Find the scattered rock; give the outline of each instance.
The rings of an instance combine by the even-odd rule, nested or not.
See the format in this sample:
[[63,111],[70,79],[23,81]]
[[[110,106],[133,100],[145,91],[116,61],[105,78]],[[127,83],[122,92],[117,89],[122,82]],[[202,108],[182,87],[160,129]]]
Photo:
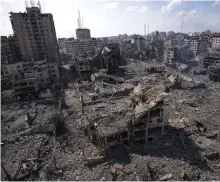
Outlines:
[[97,156],[99,157],[89,158],[85,159],[87,160],[87,164],[90,165],[94,165],[99,164],[105,162],[104,156]]
[[112,166],[110,168],[112,173],[115,174],[116,173],[116,169]]
[[132,173],[132,169],[127,167],[126,166],[123,170],[124,173],[128,175],[128,174]]
[[206,137],[209,138],[213,138],[218,137],[216,136],[220,133],[219,132],[218,130],[210,130],[212,131],[208,131],[206,134]]
[[216,151],[212,151],[214,152],[208,152],[204,154],[207,159],[212,160],[218,160],[219,158],[219,153]]
[[79,181],[80,177],[81,176],[77,176],[75,180],[78,181]]
[[124,166],[120,164],[117,163],[113,165],[114,168],[122,170],[124,169]]
[[170,173],[168,174],[163,175],[165,176],[160,177],[160,180],[163,181],[167,180],[172,178],[172,174]]
[[191,102],[190,104],[189,102],[189,106],[193,107],[197,107],[197,104],[193,102]]
[[181,173],[181,178],[183,178],[183,180],[187,181],[191,180],[190,179],[189,175],[187,171],[183,170]]

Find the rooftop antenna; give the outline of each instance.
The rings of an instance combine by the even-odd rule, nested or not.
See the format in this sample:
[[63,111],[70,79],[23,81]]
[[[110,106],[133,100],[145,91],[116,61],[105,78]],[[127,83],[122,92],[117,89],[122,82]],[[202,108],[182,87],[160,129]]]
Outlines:
[[34,7],[35,5],[33,0],[31,0],[30,3],[31,3],[31,7]]
[[82,28],[84,28],[83,20],[83,16],[82,19]]
[[28,9],[28,4],[27,0],[25,2],[26,9],[27,7]]
[[183,18],[182,20],[181,28],[181,32],[182,34],[183,24]]
[[78,10],[79,17],[78,18],[78,28],[81,28],[81,24],[80,11]]
[[43,12],[46,12],[45,7],[44,0],[43,3]]
[[146,24],[144,24],[144,36],[146,36]]
[[42,13],[42,10],[41,5],[39,0],[38,1],[38,3],[37,3],[41,13]]

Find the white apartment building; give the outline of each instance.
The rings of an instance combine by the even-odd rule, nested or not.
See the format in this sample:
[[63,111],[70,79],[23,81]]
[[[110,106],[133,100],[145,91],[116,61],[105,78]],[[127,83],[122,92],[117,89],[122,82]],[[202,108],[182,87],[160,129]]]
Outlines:
[[83,53],[91,51],[95,51],[95,49],[97,45],[96,39],[88,39],[78,40],[74,39],[76,40],[67,40],[64,45],[65,48],[67,53],[70,54],[79,55]]
[[220,37],[214,37],[210,39],[211,47],[211,48],[215,48],[220,49]]
[[189,43],[189,50],[192,51],[194,57],[195,57],[197,53],[198,41],[199,40],[191,40]]

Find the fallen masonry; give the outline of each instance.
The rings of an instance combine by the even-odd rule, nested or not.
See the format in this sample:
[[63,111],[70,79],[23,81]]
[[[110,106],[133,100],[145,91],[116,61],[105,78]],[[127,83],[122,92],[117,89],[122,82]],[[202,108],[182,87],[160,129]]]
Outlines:
[[[79,83],[73,83],[64,90],[64,94],[60,94],[60,89],[55,88],[51,98],[35,100],[27,102],[17,101],[13,103],[3,103],[1,119],[2,139],[1,143],[2,153],[2,180],[69,180],[116,180],[120,181],[171,180],[220,180],[219,171],[220,150],[219,137],[220,99],[219,95],[220,91],[219,83],[210,81],[207,75],[192,75],[171,71],[166,67],[162,71],[152,68],[152,64],[148,64],[151,70],[149,73],[147,61],[130,61],[125,70],[125,75],[113,76],[103,70],[93,72],[91,81],[83,81]],[[59,101],[65,96],[64,105]]]
[[215,64],[217,65],[213,65],[209,67],[208,71],[209,75],[209,79],[212,81],[216,82],[220,82],[220,64]]
[[[159,137],[163,137],[164,133],[164,128],[168,123],[168,104],[163,100],[166,96],[165,89],[165,85],[150,85],[146,82],[143,82],[133,89],[129,97],[121,97],[109,100],[110,103],[104,104],[101,106],[98,102],[94,102],[92,106],[96,111],[100,110],[100,114],[85,119],[85,127],[87,131],[89,137],[92,142],[100,147],[107,149],[118,144],[122,145],[127,143],[131,141],[138,141],[143,140],[147,142],[154,139]],[[83,109],[85,114],[89,112],[88,103],[87,106]]]

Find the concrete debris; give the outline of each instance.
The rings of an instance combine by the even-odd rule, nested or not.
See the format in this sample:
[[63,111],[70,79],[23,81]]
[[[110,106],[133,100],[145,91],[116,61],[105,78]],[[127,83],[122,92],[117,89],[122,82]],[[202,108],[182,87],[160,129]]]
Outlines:
[[108,75],[105,73],[101,73],[101,72],[99,73],[95,73],[91,75],[91,80],[94,82],[104,82],[112,84],[117,84],[124,83],[124,79],[121,78],[113,75]]
[[210,80],[216,82],[220,82],[220,64],[215,64],[217,65],[213,65],[209,66],[208,70],[209,78]]
[[116,169],[123,170],[124,168],[124,166],[120,164],[117,163],[112,166]]
[[170,173],[168,174],[163,175],[165,176],[160,177],[161,182],[162,181],[165,181],[171,179],[172,178],[172,174]]
[[212,151],[214,152],[210,152],[204,153],[205,157],[210,160],[218,160],[219,158],[219,153],[216,151]]
[[181,173],[181,178],[185,181],[189,181],[190,179],[189,175],[184,169]]
[[[2,151],[2,180],[19,180],[30,181],[34,180],[51,181],[58,180],[67,181],[74,180],[80,181],[88,180],[92,181],[99,180],[137,181],[162,180],[198,180],[202,181],[213,180],[220,180],[219,171],[220,148],[219,137],[220,99],[219,95],[220,89],[219,83],[210,81],[207,75],[197,75],[189,73],[181,73],[176,69],[149,60],[127,59],[127,65],[123,67],[124,75],[119,71],[122,67],[118,63],[122,60],[117,48],[109,46],[100,50],[97,57],[86,59],[89,64],[91,81],[87,80],[77,80],[78,83],[72,82],[72,87],[64,88],[62,96],[69,107],[61,107],[61,101],[56,100],[53,93],[52,97],[30,98],[25,101],[8,102],[1,105],[1,119]],[[50,91],[56,93],[56,87]],[[60,87],[57,91],[63,91]],[[62,97],[59,93],[56,97]]]
[[209,132],[208,130],[206,134],[205,134],[207,138],[216,138],[218,136],[219,132],[218,130],[210,130]]
[[88,165],[95,165],[105,162],[104,156],[98,156],[100,157],[87,158],[86,161]]

